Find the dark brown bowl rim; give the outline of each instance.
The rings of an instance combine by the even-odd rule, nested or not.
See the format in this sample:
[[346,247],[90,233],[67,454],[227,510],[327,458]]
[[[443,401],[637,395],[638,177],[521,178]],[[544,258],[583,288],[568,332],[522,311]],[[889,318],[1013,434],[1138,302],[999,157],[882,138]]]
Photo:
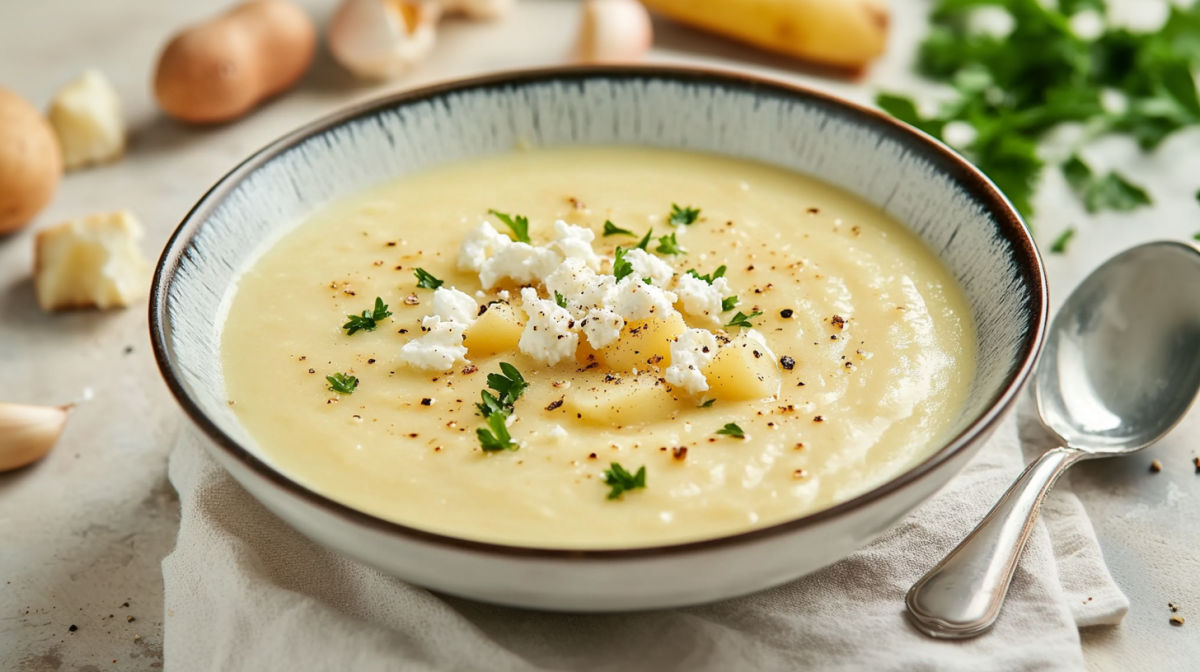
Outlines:
[[[424,543],[483,554],[509,557],[583,561],[661,557],[716,550],[763,540],[823,524],[912,485],[969,447],[1002,419],[1030,375],[1044,340],[1048,313],[1047,282],[1041,256],[1027,227],[1011,203],[986,176],[943,143],[881,112],[795,84],[725,70],[675,66],[633,65],[625,66],[567,66],[507,72],[453,81],[374,98],[351,106],[300,127],[257,151],[220,179],[192,208],[168,241],[155,270],[150,296],[149,328],[155,358],[168,387],[188,416],[216,445],[255,474],[296,497],[323,508],[350,523]],[[518,546],[470,540],[422,530],[373,516],[314,492],[278,472],[237,443],[211,421],[182,385],[168,351],[168,291],[187,249],[215,208],[252,172],[301,143],[351,121],[405,105],[457,92],[522,86],[553,81],[580,81],[592,79],[661,80],[728,88],[785,98],[797,98],[863,125],[876,127],[882,135],[903,144],[959,183],[971,197],[996,217],[999,234],[1009,243],[1037,314],[1021,347],[1020,359],[1008,382],[981,416],[921,463],[876,488],[834,506],[789,521],[741,533],[692,542],[621,549],[560,549]]]

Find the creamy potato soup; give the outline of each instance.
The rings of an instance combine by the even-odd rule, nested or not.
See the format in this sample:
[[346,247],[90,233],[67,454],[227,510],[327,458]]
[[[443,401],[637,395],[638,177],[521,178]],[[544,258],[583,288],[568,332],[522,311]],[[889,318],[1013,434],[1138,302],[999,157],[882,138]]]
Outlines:
[[277,467],[306,486],[348,506],[403,524],[461,538],[533,547],[626,548],[705,539],[772,525],[834,505],[887,481],[929,455],[956,418],[974,371],[974,331],[963,293],[930,249],[880,210],[817,179],[750,161],[660,149],[575,148],[527,151],[465,162],[413,175],[334,203],[274,244],[240,278],[223,328],[222,355],[229,401],[241,422]]

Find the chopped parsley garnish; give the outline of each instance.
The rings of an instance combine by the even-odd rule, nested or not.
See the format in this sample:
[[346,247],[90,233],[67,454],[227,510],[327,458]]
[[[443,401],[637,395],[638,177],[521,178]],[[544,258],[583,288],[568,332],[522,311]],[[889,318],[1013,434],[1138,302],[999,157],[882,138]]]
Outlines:
[[647,277],[642,279],[644,284],[649,285],[653,284],[653,279],[649,277]]
[[686,207],[682,208],[673,202],[669,216],[669,223],[675,226],[686,225],[690,225],[696,222],[701,211],[699,208]]
[[1193,234],[1193,240],[1195,240],[1200,241],[1200,232]]
[[714,433],[729,436],[733,438],[744,439],[745,435],[744,431],[735,423],[728,423]]
[[722,302],[722,311],[725,312],[733,309],[739,302],[738,296],[731,296],[723,299]]
[[489,429],[483,428],[477,428],[476,432],[483,452],[495,452],[503,450],[518,450],[519,444],[511,437],[506,426],[507,413],[493,413],[485,419]]
[[1057,237],[1050,248],[1050,252],[1054,254],[1065,254],[1069,243],[1076,233],[1075,227],[1070,227]]
[[375,330],[377,322],[389,317],[393,314],[388,311],[388,306],[382,302],[381,297],[377,297],[374,306],[374,310],[366,310],[362,311],[361,315],[347,315],[349,321],[341,327],[348,330],[348,335],[352,335],[360,330],[369,331]]
[[1096,177],[1088,165],[1077,156],[1072,156],[1062,167],[1063,173],[1072,189],[1083,202],[1086,209],[1090,214],[1105,209],[1110,209],[1118,211],[1129,211],[1141,206],[1152,204],[1149,195],[1142,189],[1130,183],[1115,172],[1111,172],[1101,177]]
[[712,285],[715,280],[723,277],[727,269],[726,265],[722,265],[710,274],[701,275],[694,269],[687,270],[686,273],[706,282],[707,284]]
[[329,390],[342,394],[350,395],[355,391],[359,381],[356,377],[341,373],[336,373],[331,376],[326,376],[326,379],[329,383]]
[[604,483],[612,487],[606,499],[618,499],[624,492],[645,487],[646,473],[645,466],[640,467],[635,474],[631,474],[618,463],[613,462],[608,470],[604,471]]
[[487,385],[498,393],[499,402],[510,409],[515,402],[529,385],[515,367],[507,363],[500,363],[501,374],[492,373],[487,375]]
[[629,230],[617,227],[611,221],[606,220],[604,224],[603,233],[602,235],[606,237],[613,235],[624,235],[635,236],[636,234]]
[[653,229],[652,227],[647,233],[640,241],[636,248],[645,251],[648,249],[648,245],[651,239],[653,233]]
[[444,282],[421,268],[414,268],[414,274],[418,280],[417,287],[419,288],[436,289],[442,286]]
[[486,418],[495,413],[501,413],[507,416],[510,411],[491,393],[486,390],[481,390],[481,394],[482,402],[475,405],[479,411],[480,415]]
[[[972,129],[960,149],[1000,187],[1026,217],[1033,217],[1033,197],[1044,164],[1037,151],[1039,141],[1061,123],[1077,123],[1084,133],[1077,147],[1108,133],[1126,134],[1136,139],[1144,150],[1153,150],[1175,131],[1200,123],[1200,102],[1191,70],[1200,58],[1200,4],[1171,3],[1165,23],[1156,31],[1138,32],[1106,23],[1097,37],[1076,35],[1070,17],[1085,8],[1106,14],[1103,0],[1076,0],[1047,3],[1036,0],[940,0],[934,4],[929,35],[920,46],[918,69],[928,77],[952,85],[959,93],[931,116],[923,116],[909,97],[881,94],[876,102],[890,114],[944,140],[948,126],[966,124]],[[1089,210],[1135,207],[1148,201],[1143,191],[1117,174],[1099,178],[1100,184],[1076,189]],[[969,13],[985,3],[1003,9],[1012,19],[1012,30],[1002,37],[970,28]],[[1102,102],[1107,92],[1119,93],[1126,104],[1108,107]],[[1077,167],[1069,160],[1063,167],[1069,180]]]
[[700,407],[703,408],[711,408],[716,400],[715,398],[706,401],[702,403]]
[[736,327],[751,328],[754,326],[749,320],[762,315],[762,311],[755,311],[748,315],[744,314],[740,311],[738,311],[730,322],[724,326],[729,327]]
[[517,241],[525,243],[531,243],[528,231],[529,223],[527,218],[521,215],[511,216],[493,209],[489,209],[488,212],[497,218],[509,228]]
[[673,233],[668,236],[663,236],[658,239],[659,243],[656,252],[660,254],[677,255],[686,254],[687,250],[679,246],[676,238],[676,234]]
[[563,308],[567,308],[567,303],[565,297],[561,295],[557,290],[554,293],[555,298],[555,302],[559,307]]
[[634,271],[632,263],[624,259],[625,251],[621,247],[617,247],[615,251],[615,256],[613,264],[613,274],[617,283],[625,277],[633,273]]

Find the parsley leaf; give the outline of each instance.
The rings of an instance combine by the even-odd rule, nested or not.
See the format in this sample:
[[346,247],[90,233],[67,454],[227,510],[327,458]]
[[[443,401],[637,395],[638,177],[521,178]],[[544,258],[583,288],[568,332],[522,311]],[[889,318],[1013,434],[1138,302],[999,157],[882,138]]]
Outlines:
[[442,286],[444,282],[421,268],[414,268],[414,274],[418,280],[417,287],[419,288],[436,289]]
[[494,216],[507,226],[512,232],[516,240],[527,244],[532,242],[528,233],[529,222],[527,218],[521,215],[511,216],[493,209],[487,211]]
[[620,247],[616,247],[615,256],[613,264],[613,274],[617,282],[634,272],[631,262],[624,259],[625,250]]
[[558,291],[554,291],[555,302],[559,307],[563,308],[567,308],[567,302],[564,296],[561,295]]
[[1075,227],[1069,227],[1058,236],[1052,244],[1049,251],[1054,254],[1065,254],[1069,243],[1076,233]]
[[510,412],[495,396],[486,390],[481,390],[481,394],[482,402],[475,405],[478,410],[480,415],[486,418],[495,413],[501,413],[507,416]]
[[724,264],[709,274],[701,275],[694,269],[687,270],[686,273],[706,282],[707,284],[712,285],[715,280],[723,277],[727,269],[727,268]]
[[499,394],[499,402],[510,409],[515,402],[529,385],[515,367],[507,363],[500,363],[501,374],[492,373],[487,376],[487,384]]
[[701,408],[711,408],[716,400],[715,398],[707,400],[700,405]]
[[640,467],[635,474],[631,474],[618,463],[612,462],[608,470],[604,471],[604,483],[612,487],[606,499],[613,500],[621,496],[624,492],[645,487],[646,475],[645,466]]
[[679,255],[686,254],[687,250],[679,246],[676,238],[676,234],[673,233],[668,236],[663,236],[658,239],[659,243],[656,252],[660,254]]
[[744,431],[735,423],[728,423],[714,433],[729,436],[733,438],[744,439],[745,435]]
[[635,236],[634,232],[615,226],[610,220],[605,220],[602,236],[623,235]]
[[722,302],[722,313],[733,309],[739,302],[738,296],[731,296],[723,299]]
[[651,238],[653,231],[652,227],[647,233],[640,241],[636,248],[646,251]]
[[649,277],[642,279],[644,284],[649,285],[653,284],[653,279]]
[[1102,209],[1111,209],[1119,211],[1128,211],[1152,203],[1149,195],[1141,188],[1130,183],[1114,171],[1098,178],[1093,173],[1089,166],[1077,156],[1072,156],[1063,166],[1063,172],[1069,185],[1083,201],[1085,207],[1089,213],[1094,213]]
[[336,373],[331,376],[326,376],[326,379],[329,383],[329,390],[342,394],[350,395],[355,391],[359,381],[356,377],[341,373]]
[[696,222],[701,211],[699,208],[686,207],[682,208],[676,204],[672,203],[671,209],[668,220],[670,224],[675,226],[686,225],[690,225]]
[[486,418],[486,423],[490,429],[480,428],[475,429],[483,452],[495,452],[503,450],[516,451],[520,445],[512,438],[507,429],[506,425],[507,413],[493,413]]
[[360,330],[371,331],[375,330],[377,322],[389,317],[393,314],[388,311],[388,306],[382,302],[381,297],[376,297],[373,311],[366,310],[362,311],[361,315],[347,315],[349,321],[341,327],[348,330],[348,335],[352,335]]
[[748,315],[746,315],[739,311],[735,315],[731,321],[724,326],[729,327],[736,327],[751,328],[754,326],[749,320],[754,318],[763,314],[761,311],[755,311]]

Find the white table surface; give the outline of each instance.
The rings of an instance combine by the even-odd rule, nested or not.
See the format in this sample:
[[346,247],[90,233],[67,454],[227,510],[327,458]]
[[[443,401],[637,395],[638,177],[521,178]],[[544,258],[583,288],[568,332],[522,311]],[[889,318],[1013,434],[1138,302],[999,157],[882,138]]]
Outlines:
[[[517,13],[497,25],[444,23],[434,55],[413,74],[390,84],[367,86],[353,82],[321,51],[312,70],[295,90],[236,123],[210,128],[183,127],[157,112],[148,86],[158,51],[173,31],[231,4],[228,0],[108,0],[98,2],[0,0],[0,83],[43,108],[56,88],[88,66],[106,73],[122,96],[132,133],[128,155],[120,163],[67,175],[52,204],[28,230],[0,239],[0,401],[53,404],[80,401],[57,448],[38,465],[0,476],[0,670],[149,670],[162,668],[161,635],[164,620],[160,560],[172,547],[178,521],[178,501],[166,477],[166,455],[184,419],[160,379],[149,348],[145,305],[122,311],[45,315],[36,307],[30,276],[33,233],[39,228],[92,212],[130,208],[147,226],[146,253],[155,258],[171,232],[202,193],[239,160],[286,131],[356,100],[379,93],[487,71],[563,63],[570,58],[579,5],[563,0],[522,0]],[[1093,520],[1114,576],[1133,601],[1122,626],[1087,630],[1082,638],[1089,665],[1096,670],[1200,669],[1200,477],[1192,464],[1200,415],[1194,413],[1162,443],[1139,456],[1082,464],[1071,477]],[[1133,179],[1149,186],[1157,205],[1134,214],[1086,217],[1054,174],[1039,197],[1038,232],[1044,246],[1071,223],[1080,229],[1069,254],[1047,258],[1055,306],[1095,265],[1132,244],[1165,237],[1188,238],[1200,229],[1200,206],[1192,197],[1200,183],[1200,130],[1174,136],[1155,156],[1144,156],[1125,140],[1106,141],[1090,156],[1102,167],[1121,166]],[[924,25],[923,0],[895,0],[892,51],[859,83],[823,79],[813,70],[680,27],[660,23],[652,61],[733,67],[804,83],[867,103],[876,87],[930,91],[911,74],[913,51]],[[303,0],[323,26],[335,0]],[[1168,601],[1183,605],[1184,627],[1169,626]],[[1165,468],[1156,475],[1146,468],[1157,457]]]

